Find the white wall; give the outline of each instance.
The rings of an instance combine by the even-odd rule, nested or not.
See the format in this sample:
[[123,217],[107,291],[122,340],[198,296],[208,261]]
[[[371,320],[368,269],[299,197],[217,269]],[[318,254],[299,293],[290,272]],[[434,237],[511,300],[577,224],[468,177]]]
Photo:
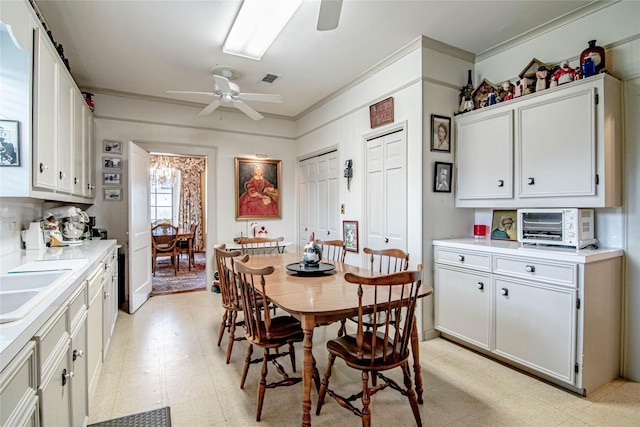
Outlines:
[[533,57],[551,65],[568,59],[573,67],[578,64],[580,53],[586,48],[588,40],[596,39],[598,44],[606,49],[606,66],[616,78],[623,80],[625,88],[624,110],[626,114],[625,128],[625,196],[622,208],[597,209],[597,236],[603,246],[623,247],[626,259],[624,355],[624,376],[635,381],[640,381],[640,267],[640,251],[637,243],[640,239],[640,198],[637,184],[640,180],[640,149],[640,123],[638,119],[640,111],[639,79],[640,67],[640,1],[626,0],[611,5],[595,13],[585,16],[559,28],[519,44],[513,48],[476,62],[476,82],[485,78],[496,83],[514,78]]

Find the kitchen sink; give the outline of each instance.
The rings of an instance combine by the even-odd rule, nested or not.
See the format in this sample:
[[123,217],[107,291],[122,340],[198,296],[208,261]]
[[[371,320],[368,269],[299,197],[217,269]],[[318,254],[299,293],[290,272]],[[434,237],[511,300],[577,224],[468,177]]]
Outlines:
[[0,276],[0,323],[6,323],[20,320],[45,299],[48,294],[60,284],[64,282],[64,278],[70,274],[70,270],[63,270],[61,271],[55,271],[15,274],[9,274]]

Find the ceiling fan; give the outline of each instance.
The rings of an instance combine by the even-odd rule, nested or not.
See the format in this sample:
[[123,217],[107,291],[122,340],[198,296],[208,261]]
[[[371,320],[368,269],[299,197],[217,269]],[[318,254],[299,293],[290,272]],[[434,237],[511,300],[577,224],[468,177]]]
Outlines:
[[216,98],[202,110],[198,114],[198,116],[205,116],[210,114],[217,109],[221,105],[234,107],[240,110],[254,120],[261,120],[263,116],[244,102],[245,101],[274,102],[278,103],[282,101],[281,96],[276,94],[250,93],[241,93],[237,84],[231,81],[236,79],[244,75],[241,71],[226,67],[219,67],[212,70],[212,75],[215,83],[213,92],[183,91],[165,91],[169,94],[193,94],[211,96]]
[[343,0],[322,0],[320,6],[320,7],[317,25],[317,31],[326,31],[335,29],[338,25],[340,17]]

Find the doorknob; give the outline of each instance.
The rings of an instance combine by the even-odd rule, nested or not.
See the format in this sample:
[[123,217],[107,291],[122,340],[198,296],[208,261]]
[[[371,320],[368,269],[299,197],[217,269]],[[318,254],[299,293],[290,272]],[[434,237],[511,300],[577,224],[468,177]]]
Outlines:
[[388,243],[389,241],[388,237],[387,239],[386,237],[384,240],[385,243]]

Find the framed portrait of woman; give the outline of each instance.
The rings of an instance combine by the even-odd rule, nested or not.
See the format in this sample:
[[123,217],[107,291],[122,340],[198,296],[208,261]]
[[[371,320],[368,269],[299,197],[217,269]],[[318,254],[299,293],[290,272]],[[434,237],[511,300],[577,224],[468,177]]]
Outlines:
[[279,193],[279,189],[281,181],[281,161],[266,159],[235,158],[235,186],[236,220],[278,218],[282,217],[281,199]]
[[451,152],[451,139],[450,135],[451,125],[451,118],[437,115],[431,115],[431,151]]
[[518,234],[517,229],[517,211],[498,210],[494,210],[492,216],[491,239],[500,240],[506,240],[517,241]]

